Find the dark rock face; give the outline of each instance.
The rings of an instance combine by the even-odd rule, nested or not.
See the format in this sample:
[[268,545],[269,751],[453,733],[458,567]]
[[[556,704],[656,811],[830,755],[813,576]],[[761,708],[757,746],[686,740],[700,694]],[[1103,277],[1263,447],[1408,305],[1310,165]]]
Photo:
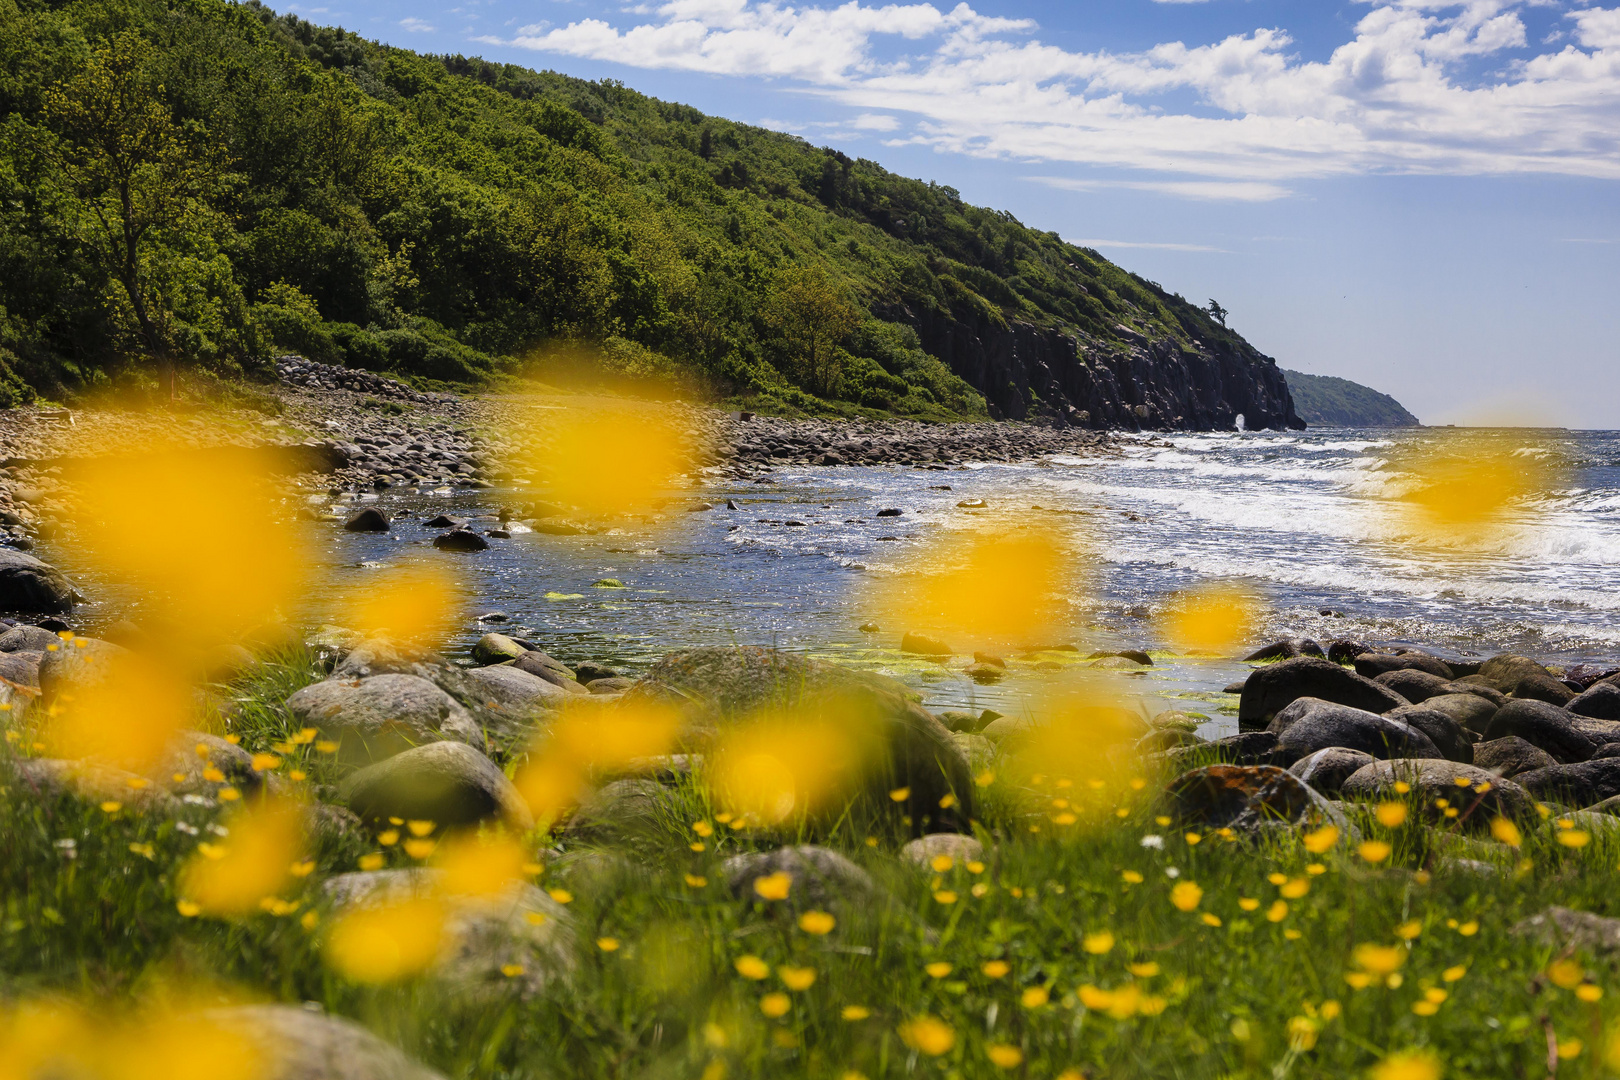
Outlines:
[[1414,704],[1422,702],[1429,698],[1450,693],[1450,683],[1447,679],[1426,671],[1411,669],[1396,669],[1372,676],[1375,681],[1390,688]]
[[69,614],[73,608],[73,589],[68,579],[52,566],[32,556],[0,547],[0,610],[25,614]]
[[1328,820],[1342,824],[1342,819],[1322,797],[1288,771],[1272,766],[1215,765],[1189,771],[1176,779],[1167,787],[1166,802],[1173,817],[1209,828],[1252,828],[1269,823],[1296,823],[1306,820]]
[[1325,796],[1337,797],[1345,780],[1360,769],[1376,760],[1372,755],[1360,751],[1339,747],[1328,747],[1301,758],[1289,767],[1289,772]]
[[[1346,798],[1369,799],[1386,796],[1396,782],[1406,782],[1416,796],[1414,803],[1437,817],[1436,799],[1444,798],[1453,806],[1467,813],[1466,826],[1483,829],[1494,816],[1526,818],[1535,816],[1534,798],[1517,783],[1475,766],[1439,759],[1377,761],[1360,769],[1343,783],[1342,793]],[[1466,789],[1459,784],[1459,780],[1469,781]]]
[[1239,704],[1239,723],[1242,730],[1253,730],[1265,727],[1279,711],[1298,698],[1313,697],[1379,714],[1409,703],[1406,699],[1390,689],[1327,660],[1311,657],[1299,657],[1257,669],[1245,681]]
[[1186,345],[1170,340],[1151,341],[1131,331],[1125,343],[1103,342],[1019,321],[999,326],[980,314],[913,308],[903,305],[874,305],[872,312],[880,318],[913,326],[926,349],[983,394],[995,418],[1028,419],[1040,416],[1087,427],[1128,429],[1233,430],[1241,413],[1248,429],[1303,429],[1284,376],[1274,362],[1241,341]]
[[1620,794],[1620,758],[1601,758],[1578,763],[1555,765],[1518,774],[1513,780],[1538,799],[1554,801],[1576,808],[1585,808]]
[[1388,672],[1401,671],[1417,671],[1426,672],[1447,681],[1455,678],[1455,673],[1449,665],[1435,657],[1420,653],[1408,653],[1397,655],[1378,653],[1365,653],[1354,658],[1354,666],[1357,673],[1369,678],[1375,678]]
[[459,552],[477,552],[487,550],[490,545],[483,537],[467,529],[456,529],[436,537],[433,541],[433,545],[437,550]]
[[349,532],[387,532],[390,528],[390,522],[386,514],[374,507],[366,507],[355,512],[344,522],[344,529]]
[[1429,737],[1420,730],[1403,722],[1376,714],[1310,698],[1301,698],[1294,702],[1274,719],[1273,724],[1286,723],[1279,737],[1277,751],[1302,757],[1331,746],[1361,751],[1377,759],[1397,757],[1438,757],[1445,756]]
[[1312,639],[1291,638],[1270,643],[1242,658],[1243,662],[1258,662],[1307,656],[1326,657],[1320,645]]
[[1569,701],[1566,707],[1571,713],[1606,720],[1620,720],[1620,688],[1608,682],[1597,682],[1579,696]]
[[1545,751],[1516,736],[1476,743],[1473,748],[1474,764],[1489,771],[1508,777],[1557,765],[1556,760]]
[[1576,728],[1574,714],[1549,703],[1535,700],[1513,700],[1496,712],[1484,734],[1487,741],[1515,735],[1544,750],[1561,763],[1586,761],[1599,744]]
[[1449,694],[1469,694],[1484,699],[1499,708],[1507,703],[1508,699],[1507,695],[1480,681],[1472,681],[1478,679],[1478,675],[1455,680],[1449,684]]
[[446,829],[467,826],[497,818],[520,832],[533,827],[532,815],[511,781],[482,753],[459,742],[437,742],[411,749],[351,774],[340,787],[340,799],[363,820],[374,823],[392,817],[431,821]]

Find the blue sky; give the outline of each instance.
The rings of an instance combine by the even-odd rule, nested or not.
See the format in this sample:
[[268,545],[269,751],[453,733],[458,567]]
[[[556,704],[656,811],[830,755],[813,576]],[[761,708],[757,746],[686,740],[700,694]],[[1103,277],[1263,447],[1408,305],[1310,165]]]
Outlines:
[[1428,423],[1513,422],[1620,428],[1620,8],[1579,0],[1367,0],[1351,3],[1292,0],[981,0],[977,4],[724,0],[465,0],[453,7],[412,0],[337,0],[288,10],[419,51],[457,52],[624,83],[722,116],[793,132],[907,174],[955,186],[971,201],[1011,211],[1026,223],[1096,247],[1121,264],[1193,299],[1219,298],[1234,327],[1288,368],[1349,377],[1394,394]]

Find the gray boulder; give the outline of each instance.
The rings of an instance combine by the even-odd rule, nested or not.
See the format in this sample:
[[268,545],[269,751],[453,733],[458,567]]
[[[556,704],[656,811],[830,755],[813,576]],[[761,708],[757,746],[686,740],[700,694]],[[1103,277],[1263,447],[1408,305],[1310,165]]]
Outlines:
[[1461,811],[1468,811],[1465,824],[1471,828],[1486,828],[1492,817],[1531,818],[1536,815],[1535,799],[1514,780],[1506,779],[1476,766],[1435,758],[1381,761],[1365,766],[1345,780],[1340,793],[1347,799],[1380,799],[1392,797],[1395,782],[1406,782],[1415,797],[1412,801],[1429,817],[1438,819],[1443,816],[1434,801],[1442,798]]
[[374,824],[392,817],[431,821],[445,828],[468,826],[499,819],[518,832],[525,832],[535,824],[528,807],[507,776],[480,752],[460,742],[437,742],[404,751],[352,774],[339,786],[339,799],[363,820]]
[[1374,678],[1383,674],[1398,671],[1417,671],[1429,673],[1447,681],[1456,677],[1453,669],[1442,660],[1424,653],[1408,652],[1396,655],[1377,653],[1363,653],[1355,658],[1354,665],[1356,673],[1368,678]]
[[1307,638],[1289,638],[1272,642],[1243,657],[1241,662],[1260,662],[1309,656],[1327,658],[1322,648],[1315,640]]
[[212,1009],[201,1014],[203,1021],[252,1047],[255,1068],[250,1074],[258,1080],[444,1080],[442,1074],[417,1063],[355,1022],[296,1005],[254,1005]]
[[434,538],[433,545],[437,550],[456,552],[477,552],[487,550],[490,545],[486,539],[469,529],[456,529]]
[[1270,825],[1328,822],[1344,827],[1344,818],[1326,799],[1290,772],[1273,766],[1212,765],[1186,772],[1167,785],[1164,801],[1168,812],[1182,823],[1207,828],[1255,829]]
[[51,646],[61,644],[61,638],[55,633],[33,625],[19,624],[0,633],[0,653],[21,652],[33,652],[42,654]]
[[543,710],[551,710],[558,707],[571,696],[553,683],[510,664],[471,669],[466,674],[467,681],[479,695],[486,707],[518,715],[532,715]]
[[1405,757],[1443,757],[1442,753],[1424,732],[1399,720],[1313,698],[1299,698],[1273,719],[1273,728],[1280,727],[1277,751],[1299,758],[1328,747],[1340,747],[1362,751],[1376,758]]
[[68,579],[52,566],[35,557],[7,548],[0,548],[0,611],[22,614],[69,614],[74,608],[74,590]]
[[1514,699],[1494,714],[1484,735],[1487,741],[1515,735],[1546,751],[1561,763],[1585,761],[1599,744],[1576,728],[1574,714],[1547,702]]
[[1445,678],[1419,669],[1395,669],[1375,676],[1374,681],[1388,687],[1414,704],[1420,703],[1431,697],[1449,693],[1450,681]]
[[334,678],[302,688],[288,698],[287,709],[300,724],[317,728],[326,738],[339,742],[342,759],[352,761],[375,761],[439,739],[456,739],[471,746],[484,747],[486,737],[473,716],[449,694],[423,677],[403,674],[381,674],[363,678]]
[[1557,765],[1556,760],[1544,750],[1515,735],[1477,743],[1473,747],[1475,765],[1504,777],[1513,777],[1519,774]]
[[1589,807],[1620,794],[1620,758],[1601,758],[1582,762],[1555,765],[1517,774],[1513,780],[1538,799],[1556,802],[1576,808]]
[[1565,707],[1572,713],[1604,720],[1620,721],[1620,688],[1608,682],[1597,682],[1580,695],[1570,700]]
[[1313,657],[1302,657],[1283,661],[1255,670],[1244,683],[1239,705],[1239,724],[1242,731],[1263,729],[1277,713],[1298,698],[1312,697],[1376,713],[1386,712],[1409,702],[1391,689],[1354,673],[1330,661]]
[[1423,732],[1440,751],[1443,756],[1454,761],[1469,763],[1473,761],[1472,740],[1467,731],[1445,711],[1428,708],[1426,704],[1405,706],[1387,713],[1384,719],[1398,721]]
[[582,801],[568,822],[567,831],[571,840],[631,842],[655,836],[676,809],[668,789],[657,777],[620,779],[604,785]]
[[1449,685],[1449,692],[1453,694],[1470,694],[1486,700],[1498,708],[1504,705],[1510,700],[1508,696],[1481,680],[1476,676],[1453,680]]
[[[250,799],[262,793],[265,786],[265,777],[253,768],[252,755],[241,747],[213,734],[199,731],[182,731],[169,741],[162,755],[144,774],[154,783],[177,794],[214,795],[222,786],[229,785]],[[210,781],[204,774],[212,767],[225,778],[221,781]]]
[[1521,679],[1514,687],[1512,692],[1514,698],[1539,700],[1563,707],[1578,695],[1558,680],[1547,674],[1532,674]]
[[112,674],[119,661],[131,655],[127,649],[98,639],[77,637],[71,643],[59,641],[55,650],[48,647],[42,656],[39,669],[39,682],[43,701],[48,704],[63,694],[81,692],[105,682]]
[[1522,679],[1534,676],[1551,677],[1551,673],[1539,663],[1529,658],[1513,654],[1501,654],[1483,662],[1475,678],[1505,694],[1510,694]]
[[1368,753],[1341,747],[1327,747],[1301,758],[1289,767],[1289,772],[1321,794],[1328,797],[1337,797],[1345,780],[1351,775],[1376,759]]
[[565,665],[543,652],[536,650],[530,650],[516,660],[513,667],[545,680],[569,694],[581,694],[589,692],[588,688],[580,683],[574,673]]
[[791,879],[787,902],[795,906],[828,907],[843,904],[868,906],[882,894],[867,872],[844,856],[830,849],[813,845],[800,845],[734,856],[722,864],[722,876],[731,895],[746,901],[759,899],[753,884],[760,878],[784,873]]
[[488,633],[479,639],[471,648],[471,656],[479,665],[492,665],[520,659],[530,651],[509,636],[496,633]]
[[1546,946],[1558,950],[1574,947],[1601,954],[1620,951],[1620,919],[1600,916],[1592,913],[1551,905],[1546,909],[1515,924],[1511,930],[1513,934],[1537,940]]
[[1486,698],[1469,693],[1447,693],[1425,699],[1422,703],[1423,708],[1444,714],[1468,732],[1480,734],[1486,730],[1498,707]]
[[344,523],[344,530],[350,532],[387,532],[390,528],[390,521],[386,514],[376,507],[365,507],[352,514]]
[[117,802],[136,812],[172,816],[179,812],[181,805],[167,790],[132,772],[88,761],[41,758],[18,758],[12,760],[9,767],[0,761],[0,777],[8,770],[12,774],[5,785],[32,802],[67,797],[90,803]]
[[917,838],[904,845],[898,854],[902,861],[930,870],[934,859],[944,856],[953,860],[954,865],[960,867],[971,861],[981,860],[985,854],[982,843],[973,837],[957,833],[936,833]]

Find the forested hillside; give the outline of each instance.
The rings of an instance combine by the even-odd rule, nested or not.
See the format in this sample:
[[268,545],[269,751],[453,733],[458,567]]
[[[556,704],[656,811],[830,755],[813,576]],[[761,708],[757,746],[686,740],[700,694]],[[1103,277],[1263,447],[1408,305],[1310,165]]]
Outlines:
[[1300,416],[1313,426],[1358,427],[1392,427],[1421,426],[1421,422],[1393,397],[1349,380],[1332,376],[1313,375],[1284,370]]
[[1296,422],[1276,367],[1194,305],[1007,214],[966,205],[953,189],[894,176],[871,162],[646,97],[612,81],[596,83],[458,57],[421,57],[249,4],[201,0],[0,0],[0,404],[28,393],[22,382],[59,392],[118,380],[156,382],[175,367],[233,374],[262,371],[275,351],[461,384],[585,354],[612,371],[679,377],[712,394],[812,410],[824,400],[924,417],[1050,414],[1100,423],[1220,426],[1247,407],[1251,423]]

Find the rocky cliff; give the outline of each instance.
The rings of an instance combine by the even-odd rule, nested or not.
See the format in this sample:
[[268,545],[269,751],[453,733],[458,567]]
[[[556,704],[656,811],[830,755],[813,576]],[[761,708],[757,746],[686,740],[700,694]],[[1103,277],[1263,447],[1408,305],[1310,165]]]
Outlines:
[[1088,427],[1133,430],[1234,430],[1241,415],[1245,429],[1304,429],[1281,368],[1244,343],[1156,340],[1122,325],[1114,327],[1115,341],[1101,341],[1085,335],[1013,320],[1003,323],[984,316],[895,305],[875,310],[879,317],[914,327],[926,349],[986,397],[993,416]]
[[1421,426],[1421,421],[1391,396],[1343,378],[1308,374],[1284,370],[1284,374],[1300,414],[1313,426],[1354,427],[1396,427]]

